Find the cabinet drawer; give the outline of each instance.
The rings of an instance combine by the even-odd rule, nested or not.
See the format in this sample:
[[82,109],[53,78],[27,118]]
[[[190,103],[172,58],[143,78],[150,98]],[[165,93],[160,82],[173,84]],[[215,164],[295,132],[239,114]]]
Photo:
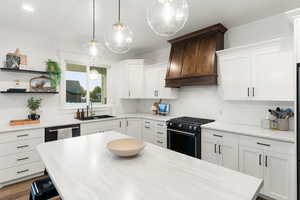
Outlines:
[[163,138],[166,139],[167,137],[167,130],[156,130],[155,132],[155,136],[159,138]]
[[3,156],[11,154],[15,154],[17,153],[30,151],[34,150],[37,145],[43,143],[44,141],[44,139],[42,138],[34,138],[36,139],[27,140],[23,140],[15,142],[6,143],[4,144],[0,144],[0,156]]
[[40,161],[40,158],[36,150],[32,150],[34,151],[24,152],[12,155],[1,157],[0,158],[0,170],[12,167],[14,167],[26,164],[35,162]]
[[238,137],[240,136],[233,134],[229,133],[215,130],[206,129],[202,129],[202,137],[205,138],[216,140],[225,140],[229,139],[230,140],[235,139],[233,140],[238,140]]
[[44,129],[29,129],[31,130],[20,131],[12,132],[1,134],[0,135],[0,144],[14,141],[18,141],[27,139],[38,138],[44,138]]
[[3,183],[17,179],[32,175],[43,172],[45,168],[42,162],[36,162],[34,163],[28,164],[20,166],[9,168],[2,170],[0,170],[0,182]]
[[145,128],[149,127],[153,127],[154,123],[153,121],[149,120],[144,120],[143,125]]
[[167,148],[165,147],[167,147],[167,143],[166,138],[156,137],[154,143],[155,144],[161,147]]
[[256,148],[258,149],[271,151],[280,153],[291,154],[295,154],[295,144],[288,143],[271,140],[261,138],[246,136],[240,136],[240,144],[246,146]]
[[167,127],[166,122],[160,121],[155,123],[155,127],[158,129],[167,129]]

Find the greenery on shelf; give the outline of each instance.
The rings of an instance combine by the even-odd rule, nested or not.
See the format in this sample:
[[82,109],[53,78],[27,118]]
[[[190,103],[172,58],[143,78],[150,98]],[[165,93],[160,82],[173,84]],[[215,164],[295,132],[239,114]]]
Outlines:
[[48,59],[46,62],[47,67],[46,71],[49,72],[49,77],[51,80],[51,87],[54,88],[58,88],[56,87],[60,84],[61,78],[61,69],[58,63],[59,62],[53,61],[55,60]]
[[28,99],[27,102],[27,106],[31,111],[31,113],[36,113],[37,110],[41,107],[42,99],[40,98],[36,98],[36,99],[33,97],[32,97]]

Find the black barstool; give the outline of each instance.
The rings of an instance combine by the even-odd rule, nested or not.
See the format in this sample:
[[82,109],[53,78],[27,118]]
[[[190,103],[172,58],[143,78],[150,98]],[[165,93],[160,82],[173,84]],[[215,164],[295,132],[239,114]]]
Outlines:
[[47,178],[43,178],[33,182],[32,181],[30,195],[30,200],[45,200],[58,196],[58,193],[50,178],[48,176]]

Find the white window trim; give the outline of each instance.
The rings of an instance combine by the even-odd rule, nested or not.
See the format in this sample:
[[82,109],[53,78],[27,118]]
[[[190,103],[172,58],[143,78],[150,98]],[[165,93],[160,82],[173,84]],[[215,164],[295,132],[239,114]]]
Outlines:
[[[81,108],[86,108],[87,105],[89,105],[89,102],[83,103],[76,103],[72,104],[66,103],[66,81],[65,77],[66,71],[66,65],[67,63],[81,65],[87,66],[87,72],[89,72],[91,64],[89,59],[88,56],[80,60],[66,59],[64,55],[63,57],[61,54],[60,58],[61,57],[60,61],[62,72],[62,77],[60,87],[60,92],[62,109],[67,110],[77,110],[78,108],[83,109]],[[93,103],[93,107],[95,111],[104,110],[108,110],[112,108],[112,105],[110,104]],[[108,69],[110,68],[110,64],[105,64],[97,63],[94,65],[99,66]],[[87,99],[89,99],[89,93],[87,93]],[[88,79],[89,81],[89,76],[86,84],[89,84]],[[73,56],[77,56],[75,55],[73,54]],[[108,84],[107,82],[107,86],[108,88]],[[107,99],[109,99],[108,96]]]

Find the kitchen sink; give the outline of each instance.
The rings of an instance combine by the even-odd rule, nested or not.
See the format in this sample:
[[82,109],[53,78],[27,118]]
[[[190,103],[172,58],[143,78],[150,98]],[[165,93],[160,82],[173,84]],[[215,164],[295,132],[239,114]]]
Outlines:
[[115,116],[107,115],[98,115],[94,116],[89,116],[79,120],[85,121],[88,120],[94,120],[101,119],[112,118]]

